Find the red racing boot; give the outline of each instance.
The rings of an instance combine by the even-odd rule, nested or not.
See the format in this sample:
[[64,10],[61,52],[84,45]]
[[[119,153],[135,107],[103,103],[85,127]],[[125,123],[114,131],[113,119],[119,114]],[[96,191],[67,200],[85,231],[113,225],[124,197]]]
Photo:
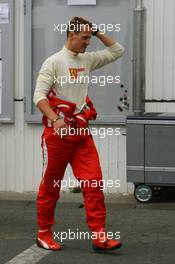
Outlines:
[[36,242],[38,246],[39,247],[49,250],[61,250],[61,245],[58,243],[53,239],[53,235],[51,229],[47,229],[49,230],[39,231],[38,232],[38,236],[36,240]]
[[101,229],[101,231],[97,232],[95,237],[96,238],[92,239],[92,246],[95,251],[107,251],[117,249],[121,247],[122,245],[122,243],[118,240],[108,239],[108,237],[104,229]]

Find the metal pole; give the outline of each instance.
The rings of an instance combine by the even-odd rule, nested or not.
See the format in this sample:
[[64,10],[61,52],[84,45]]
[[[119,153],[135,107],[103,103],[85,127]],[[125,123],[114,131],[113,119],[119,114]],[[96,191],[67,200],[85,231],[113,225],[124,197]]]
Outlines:
[[136,8],[137,8],[140,9],[138,8],[142,9],[143,7],[143,0],[136,0]]
[[145,110],[145,106],[144,102],[145,96],[145,45],[146,41],[145,34],[146,11],[144,7],[143,6],[143,1],[141,0],[136,0],[136,6],[134,10],[134,24],[133,37],[134,41],[133,50],[133,111],[135,115],[137,115],[142,114]]

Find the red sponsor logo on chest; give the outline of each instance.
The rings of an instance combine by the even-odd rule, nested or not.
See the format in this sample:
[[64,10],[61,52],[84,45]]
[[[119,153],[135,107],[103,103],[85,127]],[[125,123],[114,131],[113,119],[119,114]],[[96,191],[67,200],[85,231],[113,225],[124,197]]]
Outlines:
[[71,79],[77,79],[79,73],[85,71],[85,68],[69,68],[69,74],[70,72]]

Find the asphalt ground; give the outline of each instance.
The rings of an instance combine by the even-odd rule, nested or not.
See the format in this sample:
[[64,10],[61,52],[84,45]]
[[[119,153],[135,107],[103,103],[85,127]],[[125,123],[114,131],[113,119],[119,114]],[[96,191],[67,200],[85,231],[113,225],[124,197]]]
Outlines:
[[[65,239],[62,243],[64,248],[60,251],[54,252],[37,248],[35,242],[37,230],[36,219],[36,210],[35,195],[10,194],[0,193],[0,263],[15,263],[19,264],[30,263],[41,263],[45,264],[56,263],[75,263],[79,264],[90,263],[96,263],[101,264],[105,263],[136,264],[171,264],[175,263],[175,193],[170,192],[165,194],[150,204],[141,204],[135,201],[132,195],[128,196],[124,196],[110,195],[106,196],[107,218],[107,229],[114,233],[119,231],[123,244],[122,248],[111,252],[101,253],[94,252],[92,248],[90,239],[77,239],[71,240]],[[68,232],[69,229],[76,233],[77,230],[87,232],[89,231],[86,224],[85,213],[84,208],[78,208],[82,201],[81,194],[63,194],[61,200],[57,203],[56,216],[56,222],[53,231],[57,234],[60,232]]]

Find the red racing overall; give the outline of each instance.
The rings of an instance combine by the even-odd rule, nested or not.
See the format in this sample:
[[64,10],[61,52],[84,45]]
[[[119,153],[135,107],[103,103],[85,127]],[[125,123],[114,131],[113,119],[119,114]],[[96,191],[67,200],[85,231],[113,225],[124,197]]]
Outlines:
[[[98,154],[91,134],[86,133],[82,135],[77,134],[73,135],[68,135],[65,137],[60,137],[54,130],[45,116],[43,116],[44,131],[42,135],[42,143],[43,165],[42,180],[40,184],[37,199],[37,213],[39,229],[41,230],[50,229],[54,223],[54,214],[57,201],[60,196],[60,189],[61,185],[57,186],[54,183],[62,180],[68,163],[71,165],[75,178],[80,181],[88,180],[89,184],[81,185],[86,213],[86,218],[89,229],[97,232],[105,227],[106,211],[104,201],[104,196],[100,186],[96,185],[96,187],[91,186],[90,182],[95,180],[98,183],[102,178],[102,174]],[[82,127],[87,128],[89,119],[95,119],[97,113],[92,103],[88,97],[86,99],[86,103],[81,111],[75,114],[76,104],[57,96],[53,89],[47,96],[50,105],[56,113],[63,116],[65,122],[69,126],[78,128]]]

